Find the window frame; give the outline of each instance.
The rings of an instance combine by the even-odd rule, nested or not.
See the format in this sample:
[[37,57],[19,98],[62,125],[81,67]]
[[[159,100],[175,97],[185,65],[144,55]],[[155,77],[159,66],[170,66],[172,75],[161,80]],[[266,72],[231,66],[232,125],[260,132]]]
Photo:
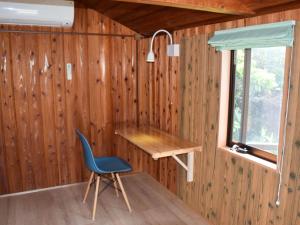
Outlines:
[[[234,109],[235,86],[235,79],[236,65],[235,61],[236,57],[235,58],[236,51],[231,49],[230,54],[230,67],[229,96],[228,115],[227,136],[227,146],[232,147],[233,145],[237,145],[242,148],[246,148],[248,150],[248,154],[255,156],[274,163],[277,163],[277,158],[279,155],[278,153],[278,156],[262,149],[261,149],[251,146],[245,144],[240,142],[235,142],[232,140]],[[251,49],[245,49],[245,59],[245,64],[248,68],[249,69],[251,65]],[[246,59],[249,55],[246,51],[250,51],[250,62],[246,60]],[[244,97],[245,99],[245,95],[249,94],[249,91],[248,93],[244,93]],[[247,72],[247,68],[245,69],[246,73],[249,73],[250,71]],[[244,111],[242,114],[245,119]],[[244,104],[244,108],[245,110],[245,106]]]

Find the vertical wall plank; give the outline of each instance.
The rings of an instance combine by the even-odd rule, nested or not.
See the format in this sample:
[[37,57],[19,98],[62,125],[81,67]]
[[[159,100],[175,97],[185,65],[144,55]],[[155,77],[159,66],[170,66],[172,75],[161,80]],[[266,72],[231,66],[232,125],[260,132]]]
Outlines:
[[[86,36],[79,35],[74,38],[75,43],[74,47],[76,51],[76,67],[74,73],[76,75],[74,78],[76,94],[76,110],[77,114],[76,118],[79,118],[76,125],[84,134],[90,137],[90,105],[89,98],[90,100],[89,86],[89,82],[88,75],[89,77],[88,68],[88,40]],[[78,10],[81,13],[78,13],[76,18],[77,22],[74,27],[74,31],[81,32],[87,32],[87,10],[82,9]],[[82,176],[86,179],[89,177],[90,173],[86,170],[85,166],[81,163]],[[77,137],[76,142],[77,149],[79,150],[77,162],[80,159],[82,163],[82,149],[77,147],[80,145],[78,138]]]
[[51,39],[50,35],[46,35],[40,34],[38,36],[39,52],[38,56],[39,66],[39,73],[41,96],[41,110],[43,129],[44,147],[43,145],[45,155],[46,175],[45,175],[49,185],[52,186],[59,184],[58,161],[57,162],[56,141],[55,123],[54,112],[54,107],[53,94],[54,96],[52,81],[53,83],[53,67],[52,69],[53,62],[51,56],[51,49],[47,47],[51,45]]
[[27,187],[30,189],[34,187],[33,173],[32,168],[32,153],[29,133],[26,131],[30,130],[30,125],[28,121],[28,94],[27,79],[28,77],[27,72],[28,72],[26,63],[27,59],[24,46],[25,41],[25,37],[14,33],[11,37],[11,41],[17,49],[11,52],[12,60],[17,65],[12,68],[12,75],[16,74],[13,79],[13,88],[15,99],[15,106],[16,124],[18,143],[19,155],[20,159],[20,163],[22,178],[23,187]]
[[59,184],[67,184],[70,178],[69,171],[73,169],[72,167],[69,167],[69,160],[73,158],[68,155],[73,153],[67,151],[68,147],[68,141],[66,125],[67,121],[66,120],[67,116],[66,105],[66,94],[65,92],[66,88],[65,73],[64,44],[64,40],[63,36],[59,35],[51,35],[51,60],[53,64],[52,69],[54,75],[52,84],[54,93],[53,99],[54,105],[55,134],[57,154],[59,178]]
[[1,66],[2,64],[1,73],[1,85],[0,92],[1,90],[2,103],[1,108],[2,112],[4,132],[2,137],[3,137],[6,156],[6,160],[8,187],[8,191],[15,192],[23,189],[20,162],[20,158],[17,149],[18,144],[18,140],[16,130],[17,127],[16,122],[14,100],[13,81],[11,61],[12,61],[11,54],[11,49],[10,34],[2,34],[0,38],[1,42],[0,49],[1,47]]
[[[6,169],[7,167],[6,162],[5,141],[3,135],[1,135],[0,138],[0,183],[2,184],[0,187],[0,193],[4,193],[8,192],[8,183],[7,179],[8,175]],[[4,45],[5,45],[4,41],[0,39],[0,45],[2,46],[0,49],[0,76],[3,77],[6,70],[7,57],[4,49]],[[0,130],[1,134],[4,134],[5,129],[4,127],[2,110],[1,111],[0,109]],[[1,90],[0,93],[0,102],[1,110],[3,105],[3,99]],[[0,79],[1,84],[2,83],[2,79]],[[2,84],[0,87],[2,88]]]
[[45,179],[46,169],[44,162],[44,152],[42,146],[44,146],[43,133],[43,128],[41,108],[41,98],[39,62],[39,51],[37,43],[38,43],[38,37],[35,35],[24,35],[25,41],[24,47],[25,49],[25,55],[26,69],[27,73],[25,77],[27,81],[28,97],[28,114],[29,118],[30,129],[28,133],[31,141],[31,146],[33,165],[33,175],[35,182],[35,188],[47,187],[47,179]]

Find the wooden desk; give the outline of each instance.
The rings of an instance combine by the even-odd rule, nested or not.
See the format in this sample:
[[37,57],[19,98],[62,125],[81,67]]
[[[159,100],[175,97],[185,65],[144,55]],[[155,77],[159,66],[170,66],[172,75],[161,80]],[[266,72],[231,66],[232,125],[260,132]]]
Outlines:
[[133,144],[137,146],[151,155],[153,159],[155,159],[181,154],[197,151],[201,151],[201,146],[191,142],[182,139],[155,128],[148,126],[144,126],[140,127],[127,127],[115,130],[115,134],[119,135]]
[[[201,151],[202,147],[199,145],[172,135],[158,129],[149,126],[131,127],[123,127],[116,130],[115,133],[138,147],[148,153],[156,160],[163,157],[173,157],[188,173],[187,178],[189,182],[193,180],[194,151]],[[176,156],[182,154],[188,154],[187,165]]]

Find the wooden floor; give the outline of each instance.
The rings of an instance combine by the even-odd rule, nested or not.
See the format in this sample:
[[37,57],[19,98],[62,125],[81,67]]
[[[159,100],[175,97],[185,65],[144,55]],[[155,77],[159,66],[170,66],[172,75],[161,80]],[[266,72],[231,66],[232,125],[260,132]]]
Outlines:
[[[122,179],[134,212],[129,213],[121,195],[117,198],[113,188],[108,188],[104,191],[100,193],[97,207],[96,220],[94,223],[91,219],[91,212],[94,187],[92,188],[86,204],[82,203],[83,194],[86,184],[81,184],[50,190],[21,195],[5,197],[0,197],[0,225],[87,225],[91,224],[112,225],[209,225],[202,218],[190,209],[185,206],[175,195],[168,191],[152,178],[148,175],[144,174],[128,175]],[[102,187],[105,186],[102,182]]]

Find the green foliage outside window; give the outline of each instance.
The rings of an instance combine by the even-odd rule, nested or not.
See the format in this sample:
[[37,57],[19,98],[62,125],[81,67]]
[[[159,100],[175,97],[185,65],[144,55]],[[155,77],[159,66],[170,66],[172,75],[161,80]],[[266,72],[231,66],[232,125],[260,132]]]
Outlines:
[[[277,154],[279,134],[279,128],[283,87],[284,75],[285,47],[276,47],[274,48],[265,48],[251,49],[250,85],[249,94],[249,103],[247,123],[246,144],[258,147],[264,148],[272,153]],[[243,82],[244,78],[245,52],[244,50],[237,50],[236,55],[235,92],[234,105],[233,139],[240,142],[241,138],[242,115],[243,105],[244,87]]]

